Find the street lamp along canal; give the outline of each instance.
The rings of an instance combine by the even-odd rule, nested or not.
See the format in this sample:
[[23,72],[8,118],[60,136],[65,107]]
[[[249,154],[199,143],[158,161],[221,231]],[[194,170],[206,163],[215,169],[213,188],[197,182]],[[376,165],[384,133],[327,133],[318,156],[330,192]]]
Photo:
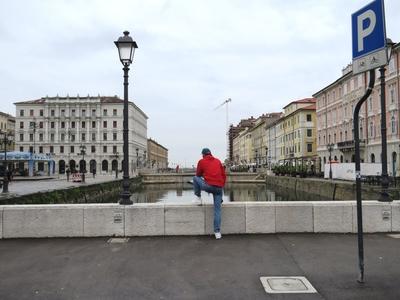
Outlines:
[[7,152],[7,145],[11,145],[13,141],[13,136],[7,132],[1,131],[0,132],[0,140],[1,145],[4,145],[4,164],[3,162],[4,167],[3,184],[3,188],[2,192],[4,193],[8,193],[8,175],[9,169],[8,171]]
[[86,148],[86,146],[82,144],[80,146],[80,155],[82,155],[82,163],[83,164],[79,163],[79,170],[82,174],[82,181],[84,184],[85,180],[86,164],[85,160]]
[[123,177],[121,198],[119,202],[120,204],[125,205],[134,204],[130,199],[131,195],[129,189],[129,158],[128,131],[129,133],[128,124],[128,80],[129,66],[133,60],[135,49],[138,48],[136,43],[129,35],[129,31],[124,31],[123,33],[124,35],[114,42],[118,49],[119,55],[120,60],[123,66],[124,76],[124,98],[123,121]]
[[327,148],[329,152],[329,179],[332,179],[332,165],[331,167],[332,161],[332,155],[331,155],[334,148],[334,144],[332,143],[328,143],[327,146]]
[[[384,202],[391,202],[392,200],[388,194],[389,180],[387,168],[387,140],[386,109],[386,103],[385,96],[386,98],[385,89],[385,73],[386,69],[384,65],[379,68],[380,76],[380,86],[381,94],[380,92],[381,112],[381,133],[382,155],[382,164],[381,185],[382,189],[379,201]],[[392,52],[392,48],[394,44],[391,39],[387,38],[386,43],[388,61],[390,61],[391,56]]]

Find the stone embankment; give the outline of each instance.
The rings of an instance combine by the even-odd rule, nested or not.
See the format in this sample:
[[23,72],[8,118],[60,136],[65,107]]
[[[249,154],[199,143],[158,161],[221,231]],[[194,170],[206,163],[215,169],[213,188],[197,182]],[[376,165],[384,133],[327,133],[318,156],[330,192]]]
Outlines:
[[[86,237],[99,236],[153,236],[176,235],[203,235],[212,234],[213,214],[213,205],[198,206],[182,204],[142,203],[125,206],[117,204],[77,204],[51,205],[6,205],[0,207],[0,238]],[[244,234],[298,232],[354,233],[357,229],[357,218],[355,201],[332,201],[320,202],[256,202],[224,203],[222,210],[222,234]],[[368,201],[363,204],[363,214],[364,232],[400,232],[400,202],[384,203],[373,201]]]

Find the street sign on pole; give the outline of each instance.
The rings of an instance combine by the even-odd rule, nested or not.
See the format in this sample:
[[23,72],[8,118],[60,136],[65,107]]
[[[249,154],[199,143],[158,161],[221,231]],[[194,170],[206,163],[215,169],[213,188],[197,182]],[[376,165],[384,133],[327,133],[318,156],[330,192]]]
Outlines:
[[353,74],[357,74],[386,65],[388,61],[386,45],[386,32],[385,25],[384,4],[384,0],[375,0],[362,8],[356,12],[352,14],[352,38],[353,60]]

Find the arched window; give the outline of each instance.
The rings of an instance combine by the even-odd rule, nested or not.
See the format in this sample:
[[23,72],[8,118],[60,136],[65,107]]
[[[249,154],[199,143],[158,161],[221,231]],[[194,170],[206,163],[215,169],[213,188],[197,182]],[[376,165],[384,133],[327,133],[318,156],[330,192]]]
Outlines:
[[74,160],[70,160],[69,165],[70,171],[72,172],[76,170],[76,162]]
[[104,171],[108,172],[108,161],[107,160],[103,160],[102,163],[102,171]]
[[370,122],[370,137],[371,137],[375,136],[372,134],[374,134],[373,129],[373,122]]
[[80,160],[79,165],[79,171],[82,172],[86,171],[86,161],[84,160]]
[[64,160],[60,160],[58,166],[59,164],[59,174],[64,174],[65,172],[65,162]]
[[96,161],[94,160],[90,160],[90,164],[89,162],[90,168],[90,173],[93,173],[93,170],[96,170]]
[[115,158],[112,162],[112,171],[116,171],[118,168],[118,162]]

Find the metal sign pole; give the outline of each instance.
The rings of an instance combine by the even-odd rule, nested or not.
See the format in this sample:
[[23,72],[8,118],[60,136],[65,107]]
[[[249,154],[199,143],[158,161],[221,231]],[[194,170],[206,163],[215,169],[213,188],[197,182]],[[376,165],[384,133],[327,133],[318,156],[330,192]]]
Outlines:
[[359,269],[360,272],[358,282],[360,283],[364,283],[364,258],[363,235],[362,212],[361,185],[360,154],[359,127],[359,112],[362,105],[370,95],[374,86],[375,80],[375,71],[373,68],[369,73],[369,84],[365,94],[358,102],[355,107],[354,112],[353,124],[354,126],[355,152],[355,163],[356,185],[357,216],[358,240],[358,247]]

